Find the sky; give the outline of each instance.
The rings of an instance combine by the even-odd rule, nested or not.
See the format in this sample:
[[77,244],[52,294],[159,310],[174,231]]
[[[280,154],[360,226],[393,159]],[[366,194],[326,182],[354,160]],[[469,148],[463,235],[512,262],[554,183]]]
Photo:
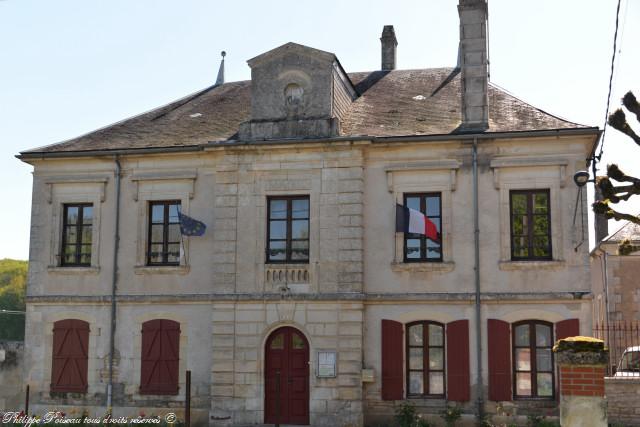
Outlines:
[[[0,213],[0,258],[28,259],[32,167],[13,157],[20,151],[66,140],[159,106],[214,84],[222,50],[226,51],[226,81],[249,80],[248,59],[291,41],[335,53],[347,72],[377,70],[380,66],[380,35],[384,25],[394,25],[398,41],[398,69],[407,69],[452,66],[456,63],[459,28],[456,0],[353,0],[293,1],[135,0],[88,1],[84,0],[0,0],[0,198],[5,206]],[[534,2],[507,0],[489,0],[490,80],[530,104],[571,121],[603,128],[605,117],[617,0],[538,0]],[[622,0],[611,111],[619,107],[621,97],[630,89],[640,97],[640,52],[636,43],[640,38],[640,0]],[[611,128],[606,133],[601,174],[607,163],[616,162],[626,173],[640,175],[640,147]],[[640,213],[640,202],[626,207],[626,211]]]

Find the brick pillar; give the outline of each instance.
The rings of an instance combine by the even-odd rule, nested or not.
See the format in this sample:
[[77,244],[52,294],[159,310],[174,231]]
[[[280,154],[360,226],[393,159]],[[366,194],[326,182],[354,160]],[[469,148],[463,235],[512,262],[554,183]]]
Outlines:
[[554,350],[559,368],[560,392],[560,422],[562,427],[607,427],[606,402],[604,396],[604,382],[605,368],[608,362],[608,350],[604,348],[604,342],[590,337],[571,337],[557,341]]

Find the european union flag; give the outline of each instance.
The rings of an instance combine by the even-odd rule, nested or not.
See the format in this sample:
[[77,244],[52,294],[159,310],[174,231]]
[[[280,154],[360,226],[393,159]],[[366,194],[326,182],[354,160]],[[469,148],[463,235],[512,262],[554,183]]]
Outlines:
[[204,235],[206,229],[206,225],[204,223],[179,212],[180,226],[181,231],[182,235],[189,236],[200,236]]

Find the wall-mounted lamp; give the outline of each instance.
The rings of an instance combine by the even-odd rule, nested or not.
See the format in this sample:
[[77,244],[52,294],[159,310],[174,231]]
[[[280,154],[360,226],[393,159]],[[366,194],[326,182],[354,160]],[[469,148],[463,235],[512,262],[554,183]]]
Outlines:
[[593,180],[589,180],[589,173],[586,171],[582,170],[575,173],[573,177],[574,182],[578,187],[582,187],[585,185],[589,182],[593,182]]

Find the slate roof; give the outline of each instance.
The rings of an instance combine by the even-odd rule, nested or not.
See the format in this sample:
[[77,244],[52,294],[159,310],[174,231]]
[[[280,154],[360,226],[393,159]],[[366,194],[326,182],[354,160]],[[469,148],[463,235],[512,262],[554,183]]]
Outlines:
[[[345,136],[363,135],[379,137],[421,135],[444,135],[457,133],[461,122],[460,70],[452,68],[437,68],[433,69],[383,71],[348,73],[360,96],[352,103],[342,122],[341,133]],[[178,147],[202,145],[214,141],[232,140],[236,138],[239,124],[250,119],[250,101],[251,81],[239,81],[211,87],[156,109],[66,141],[26,151],[21,154],[87,151]],[[522,101],[497,86],[489,84],[489,132],[505,132],[589,128],[549,114]]]
[[604,240],[609,243],[617,243],[621,242],[626,239],[628,239],[631,241],[640,241],[640,225],[631,222],[627,222],[617,231]]

